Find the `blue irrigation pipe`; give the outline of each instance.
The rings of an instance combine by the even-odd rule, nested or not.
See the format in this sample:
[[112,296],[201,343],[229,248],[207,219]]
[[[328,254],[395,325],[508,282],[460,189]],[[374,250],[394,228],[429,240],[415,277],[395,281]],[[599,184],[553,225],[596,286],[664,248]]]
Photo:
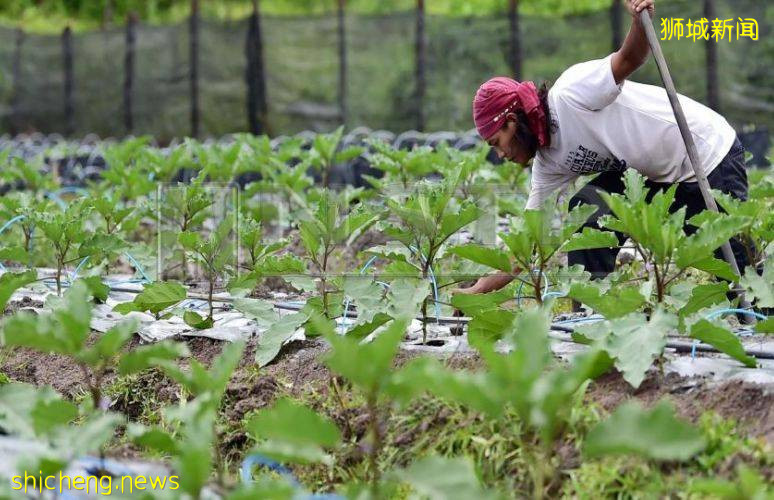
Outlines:
[[[705,315],[705,319],[712,320],[726,314],[742,314],[751,316],[762,321],[768,319],[765,315],[744,309],[734,308],[723,308],[709,313]],[[694,340],[691,349],[691,358],[695,360],[696,347],[699,343],[699,340]],[[747,332],[745,336],[748,336],[752,334],[751,332]],[[737,335],[742,337],[742,334]]]
[[[243,485],[248,486],[252,483],[252,467],[257,466],[261,466],[286,478],[294,488],[300,488],[301,486],[298,480],[289,468],[275,461],[260,454],[254,453],[247,456],[243,461],[240,468],[240,474]],[[344,500],[344,497],[336,494],[311,494],[297,495],[293,497],[311,500]]]
[[765,315],[744,309],[734,308],[724,308],[710,313],[705,316],[706,319],[711,320],[723,315],[728,314],[742,314],[752,316],[761,321],[768,319]]

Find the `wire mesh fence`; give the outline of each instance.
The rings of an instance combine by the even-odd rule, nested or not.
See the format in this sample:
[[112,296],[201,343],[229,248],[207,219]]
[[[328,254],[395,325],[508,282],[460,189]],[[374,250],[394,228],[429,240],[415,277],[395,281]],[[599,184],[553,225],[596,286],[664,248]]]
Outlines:
[[[158,27],[139,23],[135,26],[129,101],[124,97],[127,84],[127,35],[125,27],[73,35],[72,130],[67,127],[63,37],[18,33],[16,29],[0,28],[0,133],[55,132],[81,136],[91,132],[107,138],[150,133],[162,142],[191,133],[191,30],[188,22]],[[417,128],[421,111],[426,131],[471,129],[470,103],[477,86],[490,76],[511,74],[509,63],[509,16],[455,17],[427,15],[424,20],[426,45],[425,64],[426,91],[420,100],[417,94],[416,14],[410,11],[384,15],[346,14],[345,23],[347,63],[345,92],[347,125],[399,131]],[[229,21],[200,20],[198,35],[198,104],[200,111],[200,135],[213,136],[248,130],[248,77],[265,81],[267,111],[261,116],[262,130],[274,135],[309,130],[328,131],[340,124],[338,24],[336,12],[312,16],[261,16],[260,30],[263,71],[257,75],[248,71],[248,19]],[[717,51],[720,111],[736,126],[774,127],[774,43],[770,38],[774,4],[752,0],[716,0],[718,19],[752,18],[758,22],[758,40],[743,38],[713,42]],[[522,78],[551,83],[571,64],[608,55],[612,49],[613,30],[608,10],[582,15],[559,17],[519,16]],[[661,42],[679,92],[707,103],[707,42],[682,39]],[[701,1],[676,0],[659,4],[655,24],[659,32],[662,18],[699,19],[704,15]],[[660,85],[660,78],[652,60],[631,77],[638,82]],[[623,15],[622,28],[625,35],[630,18]]]

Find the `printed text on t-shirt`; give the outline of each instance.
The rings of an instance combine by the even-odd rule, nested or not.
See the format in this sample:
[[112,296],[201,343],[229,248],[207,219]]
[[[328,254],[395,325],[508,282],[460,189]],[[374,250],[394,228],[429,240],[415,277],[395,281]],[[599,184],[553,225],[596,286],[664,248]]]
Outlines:
[[572,172],[580,174],[587,174],[613,170],[616,171],[622,171],[626,169],[626,161],[613,158],[603,157],[597,152],[583,146],[579,145],[577,151],[570,151],[565,162],[567,166]]

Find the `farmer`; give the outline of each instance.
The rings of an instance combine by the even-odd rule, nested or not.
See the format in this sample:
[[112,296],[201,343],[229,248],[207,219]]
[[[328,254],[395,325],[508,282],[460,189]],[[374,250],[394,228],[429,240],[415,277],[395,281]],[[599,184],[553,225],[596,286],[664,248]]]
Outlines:
[[[598,228],[597,219],[609,210],[597,192],[623,193],[622,171],[631,167],[646,177],[648,187],[659,189],[678,183],[673,210],[686,206],[686,220],[704,209],[705,205],[666,93],[662,88],[625,80],[649,57],[649,47],[644,30],[637,18],[645,7],[653,14],[655,0],[626,0],[627,9],[633,17],[629,33],[620,49],[604,58],[577,64],[565,70],[549,91],[544,84],[539,91],[531,81],[519,82],[503,77],[492,78],[480,86],[473,101],[473,116],[478,132],[496,151],[499,157],[523,164],[532,159],[531,188],[526,209],[537,209],[555,191],[565,187],[581,175],[600,174],[569,201],[570,208],[586,202],[597,205],[599,210],[585,223],[587,227]],[[747,180],[744,162],[744,150],[734,130],[722,116],[694,100],[680,95],[680,100],[698,151],[700,163],[712,187],[740,199],[747,198]],[[569,265],[580,264],[597,279],[613,271],[618,249],[602,249],[569,251]],[[484,293],[502,288],[514,278],[509,273],[499,273],[480,278],[472,287],[457,289],[454,293]],[[740,270],[747,264],[744,250],[738,242],[731,242]],[[687,225],[685,229],[690,235],[696,229]],[[625,240],[623,234],[617,234],[622,245]]]

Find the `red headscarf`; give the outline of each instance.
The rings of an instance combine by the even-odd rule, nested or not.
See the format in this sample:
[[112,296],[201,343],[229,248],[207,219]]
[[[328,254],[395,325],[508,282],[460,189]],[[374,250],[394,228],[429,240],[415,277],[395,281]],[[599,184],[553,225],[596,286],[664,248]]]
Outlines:
[[539,99],[535,84],[530,81],[520,82],[504,77],[495,77],[482,84],[476,93],[473,103],[473,118],[478,132],[483,139],[487,140],[503,127],[506,121],[505,117],[508,113],[520,110],[526,114],[529,129],[534,133],[540,146],[546,146],[549,142],[549,135],[547,130],[545,113]]

